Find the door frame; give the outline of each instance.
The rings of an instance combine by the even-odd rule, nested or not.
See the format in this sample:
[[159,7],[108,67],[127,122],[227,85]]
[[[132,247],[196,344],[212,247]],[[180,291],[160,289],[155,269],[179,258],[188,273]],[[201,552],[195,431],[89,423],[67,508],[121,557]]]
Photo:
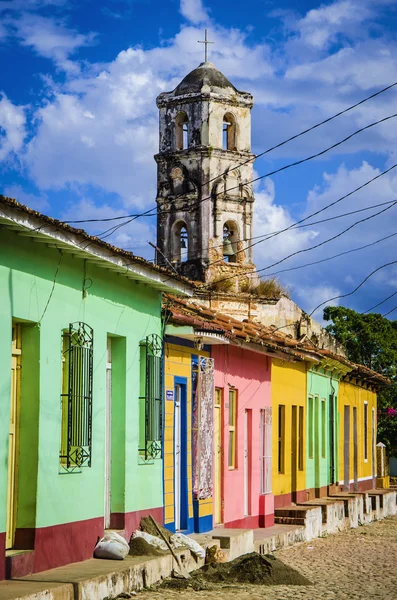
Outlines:
[[104,475],[105,479],[104,484],[104,529],[109,529],[111,526],[111,472],[112,456],[111,452],[112,448],[112,339],[109,335],[107,338],[106,357],[106,395],[105,418],[105,456]]
[[[187,460],[187,431],[188,427],[187,414],[187,378],[183,377],[174,377],[174,403],[177,403],[177,388],[180,388],[180,405],[179,409],[180,421],[180,493],[179,524],[180,528],[178,530],[182,531],[188,529],[188,513],[189,509],[188,502],[188,483]],[[175,461],[175,404],[174,407],[174,435],[173,460]],[[176,490],[174,486],[174,517],[175,529],[177,522],[175,508],[175,496]],[[175,463],[174,461],[173,466],[174,475],[173,479],[175,487]]]
[[[6,549],[14,548],[17,520],[18,472],[19,462],[19,434],[20,412],[21,367],[22,357],[22,328],[21,323],[12,323],[11,356],[10,406],[9,425],[8,448],[8,460],[6,514]],[[15,375],[11,372],[15,369]],[[13,442],[10,441],[13,434]]]

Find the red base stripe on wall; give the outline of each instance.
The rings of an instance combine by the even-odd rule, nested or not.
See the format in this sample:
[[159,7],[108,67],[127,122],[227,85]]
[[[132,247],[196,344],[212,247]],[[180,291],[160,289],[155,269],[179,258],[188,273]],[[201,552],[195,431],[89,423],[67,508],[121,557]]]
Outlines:
[[[0,579],[5,578],[5,574],[10,578],[16,578],[58,567],[75,562],[83,561],[92,558],[94,549],[98,539],[104,535],[104,517],[100,517],[92,519],[37,529],[18,530],[17,538],[20,542],[20,547],[34,539],[34,547],[33,552],[9,557],[4,561],[5,534],[0,534]],[[112,514],[111,527],[124,530],[126,539],[130,538],[132,531],[138,529],[141,517],[151,514],[159,523],[163,523],[163,508],[158,508],[122,514]],[[2,569],[2,561],[6,563],[6,573],[4,567]]]
[[286,494],[278,495],[274,495],[274,505],[275,509],[276,509],[291,505],[291,503],[297,502],[299,503],[306,502],[308,498],[307,491],[305,490],[300,490],[292,494],[291,492]]
[[6,534],[4,533],[0,533],[0,581],[4,579],[5,579],[5,566],[6,568],[5,561],[5,544]]
[[146,517],[150,514],[158,523],[163,524],[163,510],[162,506],[157,508],[148,509],[127,513],[111,513],[111,528],[113,529],[124,530],[126,539],[130,538],[133,531],[139,529],[140,521],[142,517]]
[[266,515],[248,516],[244,518],[228,522],[223,525],[228,528],[256,529],[254,528],[269,527],[274,525],[274,515],[272,514],[270,515]]

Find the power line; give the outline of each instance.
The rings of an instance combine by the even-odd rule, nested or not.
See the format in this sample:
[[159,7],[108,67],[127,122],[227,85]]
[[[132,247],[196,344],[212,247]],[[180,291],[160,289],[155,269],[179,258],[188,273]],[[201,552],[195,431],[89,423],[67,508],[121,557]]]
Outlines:
[[[323,259],[302,265],[297,266],[284,269],[271,273],[267,274],[267,277],[272,277],[281,273],[297,270],[329,261],[339,257],[345,255],[362,250],[375,245],[379,243],[397,235],[397,232],[396,232],[379,239],[374,242],[346,251],[337,254]],[[378,306],[396,294],[397,294],[397,291],[385,300],[370,309],[364,313],[369,312],[374,308]]]
[[363,312],[362,314],[365,314],[373,311],[374,309],[383,304],[391,298],[395,296],[397,293],[397,291],[394,292],[386,298],[380,302]]
[[258,270],[257,273],[262,272],[279,264],[280,264],[286,260],[299,254],[314,250],[340,237],[349,231],[357,225],[372,219],[389,210],[397,204],[397,200],[395,200],[394,203],[378,212],[363,219],[357,221],[342,231],[335,235],[321,242],[314,246],[296,251],[269,266],[263,268]]
[[310,317],[323,305],[335,300],[347,297],[352,295],[360,289],[374,274],[387,267],[396,264],[397,260],[396,261],[392,261],[381,266],[374,270],[360,282],[360,284],[354,289],[351,292],[333,297],[326,300],[321,303],[313,309],[309,315]]
[[390,310],[381,316],[385,317],[387,316],[396,310],[397,310],[397,306],[394,307]]
[[[312,217],[317,215],[321,213],[357,192],[364,188],[374,181],[385,175],[397,167],[397,163],[396,163],[390,167],[364,183],[348,193],[322,208],[317,211],[281,230],[278,233],[270,235],[266,238],[247,247],[252,247],[258,244],[273,238],[278,235],[287,231],[306,221]],[[234,278],[234,275],[219,279],[218,282],[224,281],[229,279]],[[212,266],[218,262],[223,262],[222,258],[221,260],[214,261],[208,266]],[[243,275],[252,271],[247,271],[245,272],[239,274]],[[271,265],[266,268],[270,268],[275,265]]]
[[[251,184],[263,179],[284,171],[288,169],[305,163],[319,157],[341,145],[360,133],[379,124],[394,118],[397,117],[397,112],[372,123],[357,130],[348,136],[319,152],[264,174],[257,177],[243,184],[239,184],[226,189],[222,192],[218,192],[213,195],[207,196],[194,203],[189,207],[189,211],[196,206],[207,200],[218,197],[220,195],[232,191]],[[97,235],[97,237],[102,238],[105,233],[107,238],[114,233],[120,228],[130,223],[140,217],[149,215],[152,211],[157,210],[157,206],[141,214],[134,217]],[[160,214],[164,214],[176,212],[174,208],[167,211],[163,210]],[[173,197],[173,202],[180,197],[184,197],[184,193]],[[217,177],[214,179],[219,179],[223,174],[227,173],[227,171]]]
[[[371,206],[340,214],[330,217],[316,221],[299,225],[293,226],[292,229],[299,229],[309,227],[338,219],[355,214],[368,211],[369,210],[394,203],[395,200],[385,202],[376,204]],[[283,232],[285,230],[275,230],[277,231],[270,232],[249,238],[251,242],[253,240],[263,239],[264,242],[269,238],[267,237],[277,235]],[[210,247],[212,248],[219,248],[223,246],[223,241],[222,243]],[[215,264],[216,261],[214,261],[209,264],[211,265]],[[239,250],[236,254],[240,252]]]
[[[224,171],[223,175],[239,168],[250,162],[252,162],[261,157],[312,131],[321,126],[348,112],[370,100],[393,88],[397,85],[397,81],[391,84],[358,102],[314,125],[300,132],[254,156],[230,169]],[[139,216],[155,216],[153,215],[146,215],[146,213],[142,213],[139,215],[133,214],[116,217],[99,219],[73,220],[65,221],[63,222],[71,224],[73,223],[100,222],[119,220],[126,218],[136,218]],[[203,185],[207,185],[220,177],[222,175],[218,175],[208,181]],[[183,196],[181,193],[178,197]]]

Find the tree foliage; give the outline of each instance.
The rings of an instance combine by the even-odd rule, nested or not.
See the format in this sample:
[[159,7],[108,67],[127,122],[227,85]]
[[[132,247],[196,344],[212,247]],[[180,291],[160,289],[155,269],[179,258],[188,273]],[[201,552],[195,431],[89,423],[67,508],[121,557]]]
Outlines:
[[397,409],[397,321],[391,321],[378,314],[373,313],[367,314],[361,314],[342,306],[336,307],[327,306],[324,310],[324,319],[332,322],[326,328],[334,337],[346,347],[348,357],[351,361],[368,367],[386,376],[392,381],[392,385],[378,391],[378,441],[383,442],[387,447],[390,454],[397,455],[397,417],[392,409]]

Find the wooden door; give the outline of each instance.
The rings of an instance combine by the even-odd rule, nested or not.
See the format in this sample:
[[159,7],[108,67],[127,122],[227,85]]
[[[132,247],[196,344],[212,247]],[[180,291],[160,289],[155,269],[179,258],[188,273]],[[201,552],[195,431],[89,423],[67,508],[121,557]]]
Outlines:
[[217,526],[223,522],[222,515],[222,391],[220,388],[216,388],[215,392],[214,415],[214,489],[214,521]]
[[297,462],[298,458],[297,445],[297,406],[293,404],[292,408],[291,419],[291,498],[293,502],[296,502],[297,482],[297,472],[298,466]]
[[353,461],[354,483],[354,488],[353,486],[354,491],[358,491],[358,442],[357,419],[357,408],[353,406]]
[[19,410],[20,392],[20,380],[21,358],[22,354],[21,345],[21,326],[16,324],[12,328],[12,355],[11,378],[11,401],[10,414],[9,437],[8,460],[8,475],[7,508],[6,541],[6,549],[11,549],[14,544],[16,526],[17,504],[18,457]]
[[248,516],[251,515],[251,476],[252,454],[252,409],[246,409],[244,415],[244,516]]
[[350,491],[350,406],[345,405],[344,408],[344,491]]

